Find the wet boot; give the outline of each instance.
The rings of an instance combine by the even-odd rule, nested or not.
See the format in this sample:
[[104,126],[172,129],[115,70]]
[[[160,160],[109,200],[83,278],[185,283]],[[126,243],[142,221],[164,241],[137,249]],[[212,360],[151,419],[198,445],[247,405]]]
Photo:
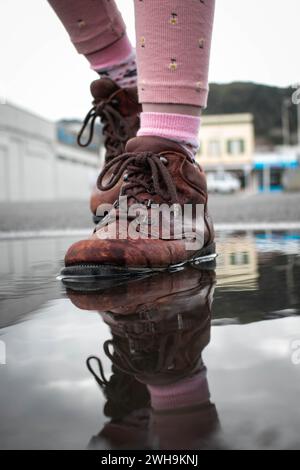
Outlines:
[[[206,262],[215,258],[215,250],[213,225],[207,209],[207,195],[206,178],[202,169],[182,146],[170,140],[158,137],[137,137],[128,142],[125,153],[111,160],[100,175],[97,186],[103,190],[111,190],[122,178],[123,182],[120,193],[126,206],[125,213],[119,202],[99,224],[90,238],[73,244],[66,253],[65,264],[62,275],[106,276],[121,274],[139,274],[156,271],[180,269],[190,262]],[[136,223],[136,214],[134,214],[136,206],[142,214],[143,223]],[[108,183],[104,182],[113,167],[113,174]],[[164,209],[160,214],[156,208]]]

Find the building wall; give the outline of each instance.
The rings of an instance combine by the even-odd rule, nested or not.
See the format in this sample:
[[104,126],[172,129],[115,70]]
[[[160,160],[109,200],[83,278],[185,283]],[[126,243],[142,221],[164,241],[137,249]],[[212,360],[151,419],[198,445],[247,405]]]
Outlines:
[[[72,145],[58,141],[56,124],[10,104],[1,104],[0,109],[0,201],[24,201],[62,199],[87,199],[100,167],[100,158],[97,154]],[[251,114],[233,114],[231,115],[203,116],[200,134],[201,150],[197,158],[207,171],[216,171],[220,169],[239,171],[246,176],[251,173],[253,164],[254,142],[253,120]],[[229,141],[233,142],[232,149],[234,153],[230,154],[228,150]],[[235,153],[239,146],[238,141],[242,142],[242,152]],[[250,178],[246,181],[249,185]]]
[[98,155],[82,149],[62,144],[57,141],[55,124],[9,104],[0,105],[0,201],[23,201],[46,200],[74,198],[79,199],[86,199],[90,193],[93,178],[99,167]]
[[254,158],[254,169],[258,182],[258,187],[260,191],[276,191],[284,189],[296,190],[300,185],[297,181],[296,175],[299,170],[300,164],[300,150],[295,146],[279,146],[272,149],[274,151],[256,152]]
[[249,171],[252,167],[253,163],[254,147],[254,135],[253,116],[246,113],[244,114],[238,114],[203,116],[200,132],[200,151],[197,156],[197,160],[203,165],[206,170],[210,169],[214,171],[221,169]]
[[93,183],[94,184],[99,171],[99,164],[95,154],[91,154],[90,152],[83,151],[79,148],[70,147],[58,143],[56,146],[56,172],[57,176],[56,181],[56,190],[57,198],[62,199],[87,199],[90,195]]
[[10,105],[6,104],[0,106],[0,200],[5,201],[31,200],[36,198],[36,194],[42,199],[50,199],[54,197],[53,179],[54,175],[53,171],[55,131],[55,125],[39,117]]

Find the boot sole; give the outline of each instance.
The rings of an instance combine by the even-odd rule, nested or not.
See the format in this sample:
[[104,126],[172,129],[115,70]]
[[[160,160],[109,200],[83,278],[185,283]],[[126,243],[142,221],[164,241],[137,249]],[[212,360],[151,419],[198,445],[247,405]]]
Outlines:
[[140,267],[124,267],[112,265],[88,264],[73,265],[62,269],[58,278],[60,280],[70,279],[82,281],[93,279],[126,279],[134,276],[138,277],[147,275],[152,273],[168,271],[169,272],[176,272],[183,269],[190,264],[201,268],[202,269],[215,269],[216,265],[216,259],[217,255],[215,249],[215,242],[195,253],[190,259],[184,261],[184,262],[163,267],[144,268]]

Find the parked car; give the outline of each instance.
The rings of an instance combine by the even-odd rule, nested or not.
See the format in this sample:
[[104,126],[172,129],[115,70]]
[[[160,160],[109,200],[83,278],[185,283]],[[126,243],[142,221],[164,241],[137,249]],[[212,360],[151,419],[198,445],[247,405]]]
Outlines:
[[230,193],[236,192],[236,191],[240,190],[241,186],[240,180],[236,177],[230,173],[226,172],[222,172],[218,173],[209,173],[207,176],[207,186],[209,192]]

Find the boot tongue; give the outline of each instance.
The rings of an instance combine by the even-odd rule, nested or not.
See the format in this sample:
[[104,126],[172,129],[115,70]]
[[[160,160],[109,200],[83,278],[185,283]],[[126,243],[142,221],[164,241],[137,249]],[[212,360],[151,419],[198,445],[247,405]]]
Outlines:
[[[129,154],[133,153],[138,155],[143,153],[147,153],[156,155],[160,155],[160,159],[163,161],[163,157],[167,157],[168,163],[168,171],[171,178],[178,173],[178,168],[180,168],[180,162],[182,162],[185,157],[190,161],[190,157],[187,151],[179,144],[171,140],[165,138],[154,136],[139,136],[128,141],[125,150],[125,155],[128,151]],[[147,200],[151,199],[154,203],[162,203],[169,199],[174,200],[178,199],[175,195],[176,191],[175,183],[170,182],[170,187],[168,187],[167,174],[159,172],[158,178],[164,180],[162,183],[162,193],[165,191],[165,197],[163,194],[153,194],[153,191],[150,198],[150,191],[141,192],[137,195],[139,201]],[[149,182],[149,175],[150,167],[145,170],[141,166],[141,180],[144,183]],[[128,203],[129,205],[131,203],[131,199],[129,196]],[[155,175],[152,174],[152,180]],[[148,187],[146,183],[144,187]],[[136,196],[132,192],[133,197]],[[126,195],[131,196],[131,193]],[[142,179],[143,175],[145,179]]]
[[92,82],[90,87],[91,93],[96,102],[109,97],[110,96],[115,92],[121,88],[115,83],[115,82],[108,78],[101,78]]
[[163,153],[161,152],[179,153],[185,155],[190,158],[188,152],[179,144],[171,140],[165,138],[153,136],[140,136],[129,140],[126,145],[125,152],[133,153],[144,152]]

